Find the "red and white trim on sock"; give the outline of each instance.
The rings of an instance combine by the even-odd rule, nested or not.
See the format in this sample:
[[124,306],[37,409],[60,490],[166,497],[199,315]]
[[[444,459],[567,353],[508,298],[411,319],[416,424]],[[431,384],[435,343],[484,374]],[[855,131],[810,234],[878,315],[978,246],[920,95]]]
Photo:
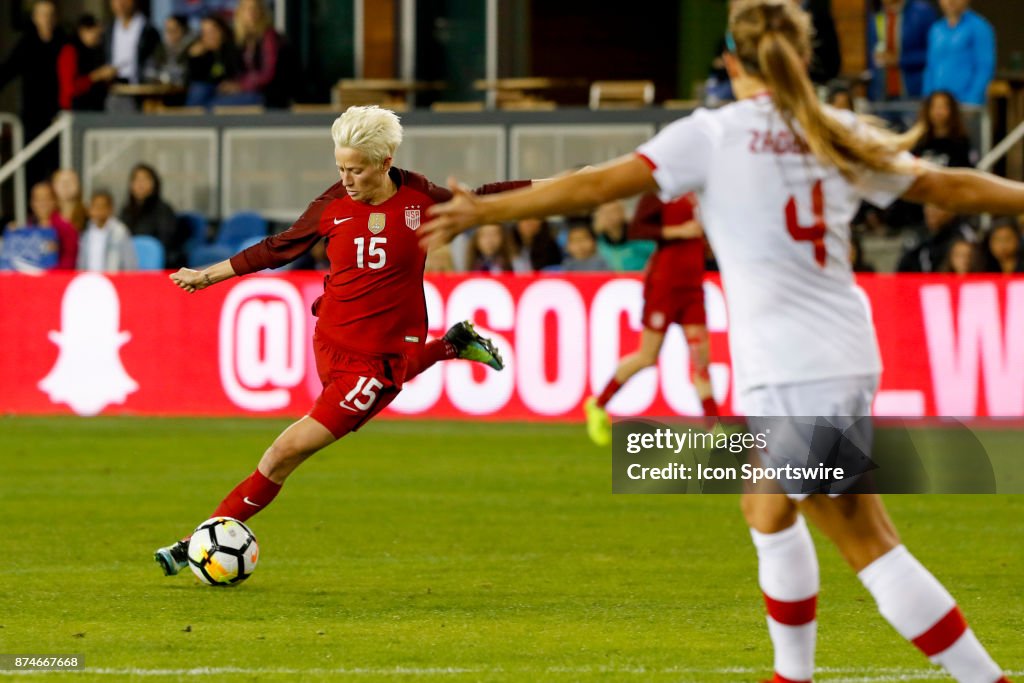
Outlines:
[[812,538],[802,515],[793,526],[777,533],[767,534],[751,529],[751,534],[757,551],[759,564],[759,583],[765,599],[768,629],[773,644],[775,675],[771,683],[809,683],[813,676],[817,626],[816,617],[817,596],[819,589],[819,569]]
[[1005,680],[1002,671],[991,658],[968,626],[954,599],[945,588],[904,546],[900,545],[877,559],[859,573],[858,577],[876,600],[880,612],[903,637],[910,641],[934,663],[943,667],[959,683],[1000,683]]
[[211,517],[225,516],[234,518],[244,522],[271,503],[280,491],[282,486],[270,480],[257,469],[248,477],[236,486],[218,506]]

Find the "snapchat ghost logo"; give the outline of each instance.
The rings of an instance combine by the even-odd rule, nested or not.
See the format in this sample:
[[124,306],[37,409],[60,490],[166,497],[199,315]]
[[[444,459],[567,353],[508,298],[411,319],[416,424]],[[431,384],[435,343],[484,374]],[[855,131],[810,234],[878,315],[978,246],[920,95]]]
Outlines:
[[127,396],[138,389],[138,385],[126,372],[120,358],[120,348],[131,339],[130,333],[120,331],[120,302],[116,290],[107,278],[97,273],[87,273],[77,276],[66,288],[62,301],[60,331],[50,331],[49,339],[61,349],[55,365],[38,386],[55,403],[67,403],[78,415],[91,416],[100,413],[107,405],[124,402]]

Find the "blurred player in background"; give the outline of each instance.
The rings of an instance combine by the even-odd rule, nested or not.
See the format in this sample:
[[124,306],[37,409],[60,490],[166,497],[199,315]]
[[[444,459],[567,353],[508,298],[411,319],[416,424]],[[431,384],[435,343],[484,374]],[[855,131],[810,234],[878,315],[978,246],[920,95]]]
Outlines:
[[[434,208],[421,238],[437,244],[474,224],[526,216],[575,213],[611,200],[658,190],[666,199],[699,191],[704,227],[721,269],[730,317],[730,343],[738,398],[747,415],[855,418],[869,415],[881,368],[872,320],[856,290],[849,260],[849,223],[862,199],[884,207],[897,199],[936,204],[958,212],[1016,215],[1024,208],[1024,185],[970,170],[944,169],[918,161],[906,151],[914,143],[859,121],[855,115],[821,106],[806,72],[811,53],[811,18],[790,0],[740,0],[732,6],[724,59],[738,102],[713,111],[701,110],[668,126],[633,154],[589,171],[564,176],[543,186],[491,198],[477,198],[452,183],[456,198]],[[968,626],[951,594],[903,545],[878,495],[763,495],[747,493],[741,503],[758,553],[760,582],[768,612],[768,625],[775,652],[775,683],[807,683],[813,678],[819,572],[815,550],[804,517],[810,518],[838,548],[895,629],[959,682],[1002,683],[1007,679]],[[792,443],[779,450],[805,449],[807,444]],[[759,457],[787,456],[774,448]]]
[[669,325],[675,323],[682,327],[689,349],[691,378],[702,404],[705,416],[715,417],[719,412],[712,396],[710,379],[708,374],[709,346],[703,295],[704,253],[703,231],[697,216],[697,197],[691,193],[664,203],[652,192],[640,198],[629,232],[630,240],[655,240],[659,246],[648,264],[644,287],[643,327],[638,350],[621,360],[613,376],[598,397],[588,397],[584,404],[588,434],[593,442],[600,446],[608,445],[612,439],[611,423],[605,406],[624,384],[639,371],[656,364]]
[[[423,283],[425,255],[416,235],[425,208],[451,198],[450,191],[432,184],[422,175],[391,166],[404,132],[395,113],[373,107],[351,107],[331,126],[335,157],[341,180],[317,198],[290,228],[202,271],[183,268],[169,276],[182,289],[192,293],[230,278],[284,265],[307,253],[324,237],[330,266],[322,295],[312,306],[317,319],[313,342],[316,365],[324,389],[308,414],[286,429],[267,449],[254,472],[229,493],[212,514],[245,521],[271,503],[290,474],[308,457],[365,424],[395,399],[404,384],[440,360],[461,358],[484,363],[498,371],[504,362],[490,341],[477,334],[468,322],[455,324],[442,338],[427,342],[427,317]],[[155,558],[168,576],[187,565],[187,538],[156,551]],[[528,181],[497,183],[479,188],[481,193],[497,192],[529,185]]]

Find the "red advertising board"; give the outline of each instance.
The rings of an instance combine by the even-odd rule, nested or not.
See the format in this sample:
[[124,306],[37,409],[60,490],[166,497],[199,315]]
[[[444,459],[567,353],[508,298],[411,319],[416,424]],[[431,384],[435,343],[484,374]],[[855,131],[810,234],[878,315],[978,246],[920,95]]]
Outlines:
[[[322,290],[322,274],[297,272],[240,278],[190,296],[175,288],[164,274],[145,273],[110,276],[96,274],[0,275],[0,412],[22,414],[272,415],[301,416],[320,390],[313,364],[311,303]],[[636,276],[574,275],[488,277],[461,275],[431,277],[425,284],[431,335],[438,336],[455,321],[470,318],[500,346],[508,366],[500,374],[462,361],[439,364],[411,382],[384,415],[507,420],[579,420],[584,397],[601,390],[620,356],[635,349],[640,321],[642,282]],[[874,410],[880,415],[1024,416],[1024,278],[967,278],[878,275],[858,280],[873,311],[885,368]],[[686,344],[678,328],[668,334],[658,365],[637,375],[608,406],[615,415],[698,415],[701,407],[690,381]],[[718,279],[709,278],[705,285],[712,350],[711,374],[716,396],[726,412],[735,411],[727,341],[728,316]]]

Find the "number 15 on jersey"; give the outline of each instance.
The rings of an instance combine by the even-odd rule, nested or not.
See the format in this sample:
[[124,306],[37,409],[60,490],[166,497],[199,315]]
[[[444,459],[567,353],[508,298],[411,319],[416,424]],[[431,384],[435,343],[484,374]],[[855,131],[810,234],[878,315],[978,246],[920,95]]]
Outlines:
[[365,237],[358,237],[353,240],[356,248],[356,264],[358,268],[363,268],[378,269],[383,268],[386,262],[386,253],[382,247],[386,243],[387,239],[383,237],[371,237],[367,248]]

